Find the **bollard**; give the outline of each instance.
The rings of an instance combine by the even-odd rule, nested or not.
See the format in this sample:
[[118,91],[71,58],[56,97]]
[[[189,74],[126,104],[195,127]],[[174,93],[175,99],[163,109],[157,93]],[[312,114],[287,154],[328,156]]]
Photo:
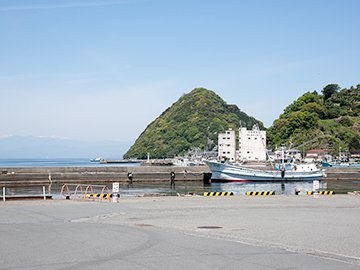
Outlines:
[[43,195],[45,201],[46,199],[45,186],[43,186]]
[[114,200],[111,202],[116,203],[118,202],[118,194],[113,194],[112,199]]
[[5,201],[5,194],[6,190],[4,186],[3,188],[3,201]]
[[176,173],[172,172],[170,174],[170,185],[172,189],[174,187],[175,189],[175,180],[174,182],[175,178],[175,174]]
[[319,192],[317,191],[315,191],[313,192],[314,198],[318,198]]

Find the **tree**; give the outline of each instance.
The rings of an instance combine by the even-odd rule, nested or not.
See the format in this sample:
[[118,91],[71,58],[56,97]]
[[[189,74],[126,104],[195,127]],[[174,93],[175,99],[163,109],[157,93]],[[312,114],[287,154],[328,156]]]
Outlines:
[[327,85],[327,86],[323,88],[322,92],[324,97],[324,100],[326,100],[330,98],[333,94],[337,92],[340,88],[338,84],[331,84]]
[[356,135],[352,137],[349,143],[349,149],[352,150],[360,149],[360,137],[357,133]]

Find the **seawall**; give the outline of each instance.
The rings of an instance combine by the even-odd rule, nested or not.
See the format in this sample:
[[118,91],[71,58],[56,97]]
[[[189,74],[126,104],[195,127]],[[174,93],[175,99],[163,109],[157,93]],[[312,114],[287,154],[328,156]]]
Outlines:
[[326,170],[327,177],[325,178],[328,180],[360,180],[360,167],[329,167],[325,168],[322,168]]
[[[0,168],[0,185],[22,185],[39,184],[62,183],[72,183],[103,182],[116,181],[123,182],[130,181],[127,173],[132,173],[132,181],[136,182],[145,181],[171,181],[170,173],[175,172],[175,181],[209,181],[211,174],[210,169],[206,166],[181,167],[169,166],[145,166],[133,167],[111,166],[107,167],[103,166],[100,167],[22,167]],[[360,168],[352,167],[344,168],[336,167],[325,168],[327,176],[325,180],[360,180]]]
[[147,167],[143,166],[135,167],[110,166],[108,167],[102,166],[100,167],[20,167],[0,168],[0,185],[22,185],[39,184],[62,183],[74,183],[99,182],[117,181],[121,182],[130,181],[128,174],[132,173],[132,181],[136,182],[143,181],[170,181],[171,177],[170,173],[175,172],[175,181],[199,181],[208,180],[211,175],[211,171],[207,166],[181,167],[166,166],[162,167]]

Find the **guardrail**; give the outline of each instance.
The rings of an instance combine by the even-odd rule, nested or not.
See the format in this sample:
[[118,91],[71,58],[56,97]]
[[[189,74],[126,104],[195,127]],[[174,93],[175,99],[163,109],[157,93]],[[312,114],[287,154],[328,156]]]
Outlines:
[[[42,195],[44,200],[46,200],[48,198],[46,197],[51,198],[51,196],[47,196],[45,191],[45,187],[49,185],[10,185],[12,186],[7,185],[6,186],[2,186],[3,195],[2,198],[3,201],[6,201],[6,188],[10,188],[25,187],[42,187],[43,195]],[[8,196],[9,199],[37,199],[41,198],[41,196]]]

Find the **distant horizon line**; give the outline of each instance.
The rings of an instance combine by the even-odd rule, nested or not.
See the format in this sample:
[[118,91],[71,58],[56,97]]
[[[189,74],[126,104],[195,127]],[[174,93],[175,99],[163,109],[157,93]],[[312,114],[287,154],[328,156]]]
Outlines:
[[88,140],[74,139],[72,138],[64,137],[57,135],[49,135],[51,136],[41,135],[38,136],[34,135],[19,135],[15,134],[8,135],[10,134],[3,134],[5,135],[0,135],[0,139],[5,139],[13,137],[24,137],[22,138],[30,137],[42,139],[43,138],[47,138],[63,140],[72,140],[86,142],[92,142],[107,141],[111,141],[123,143],[128,143],[133,142],[133,140],[129,141],[125,141],[114,139],[106,139]]

